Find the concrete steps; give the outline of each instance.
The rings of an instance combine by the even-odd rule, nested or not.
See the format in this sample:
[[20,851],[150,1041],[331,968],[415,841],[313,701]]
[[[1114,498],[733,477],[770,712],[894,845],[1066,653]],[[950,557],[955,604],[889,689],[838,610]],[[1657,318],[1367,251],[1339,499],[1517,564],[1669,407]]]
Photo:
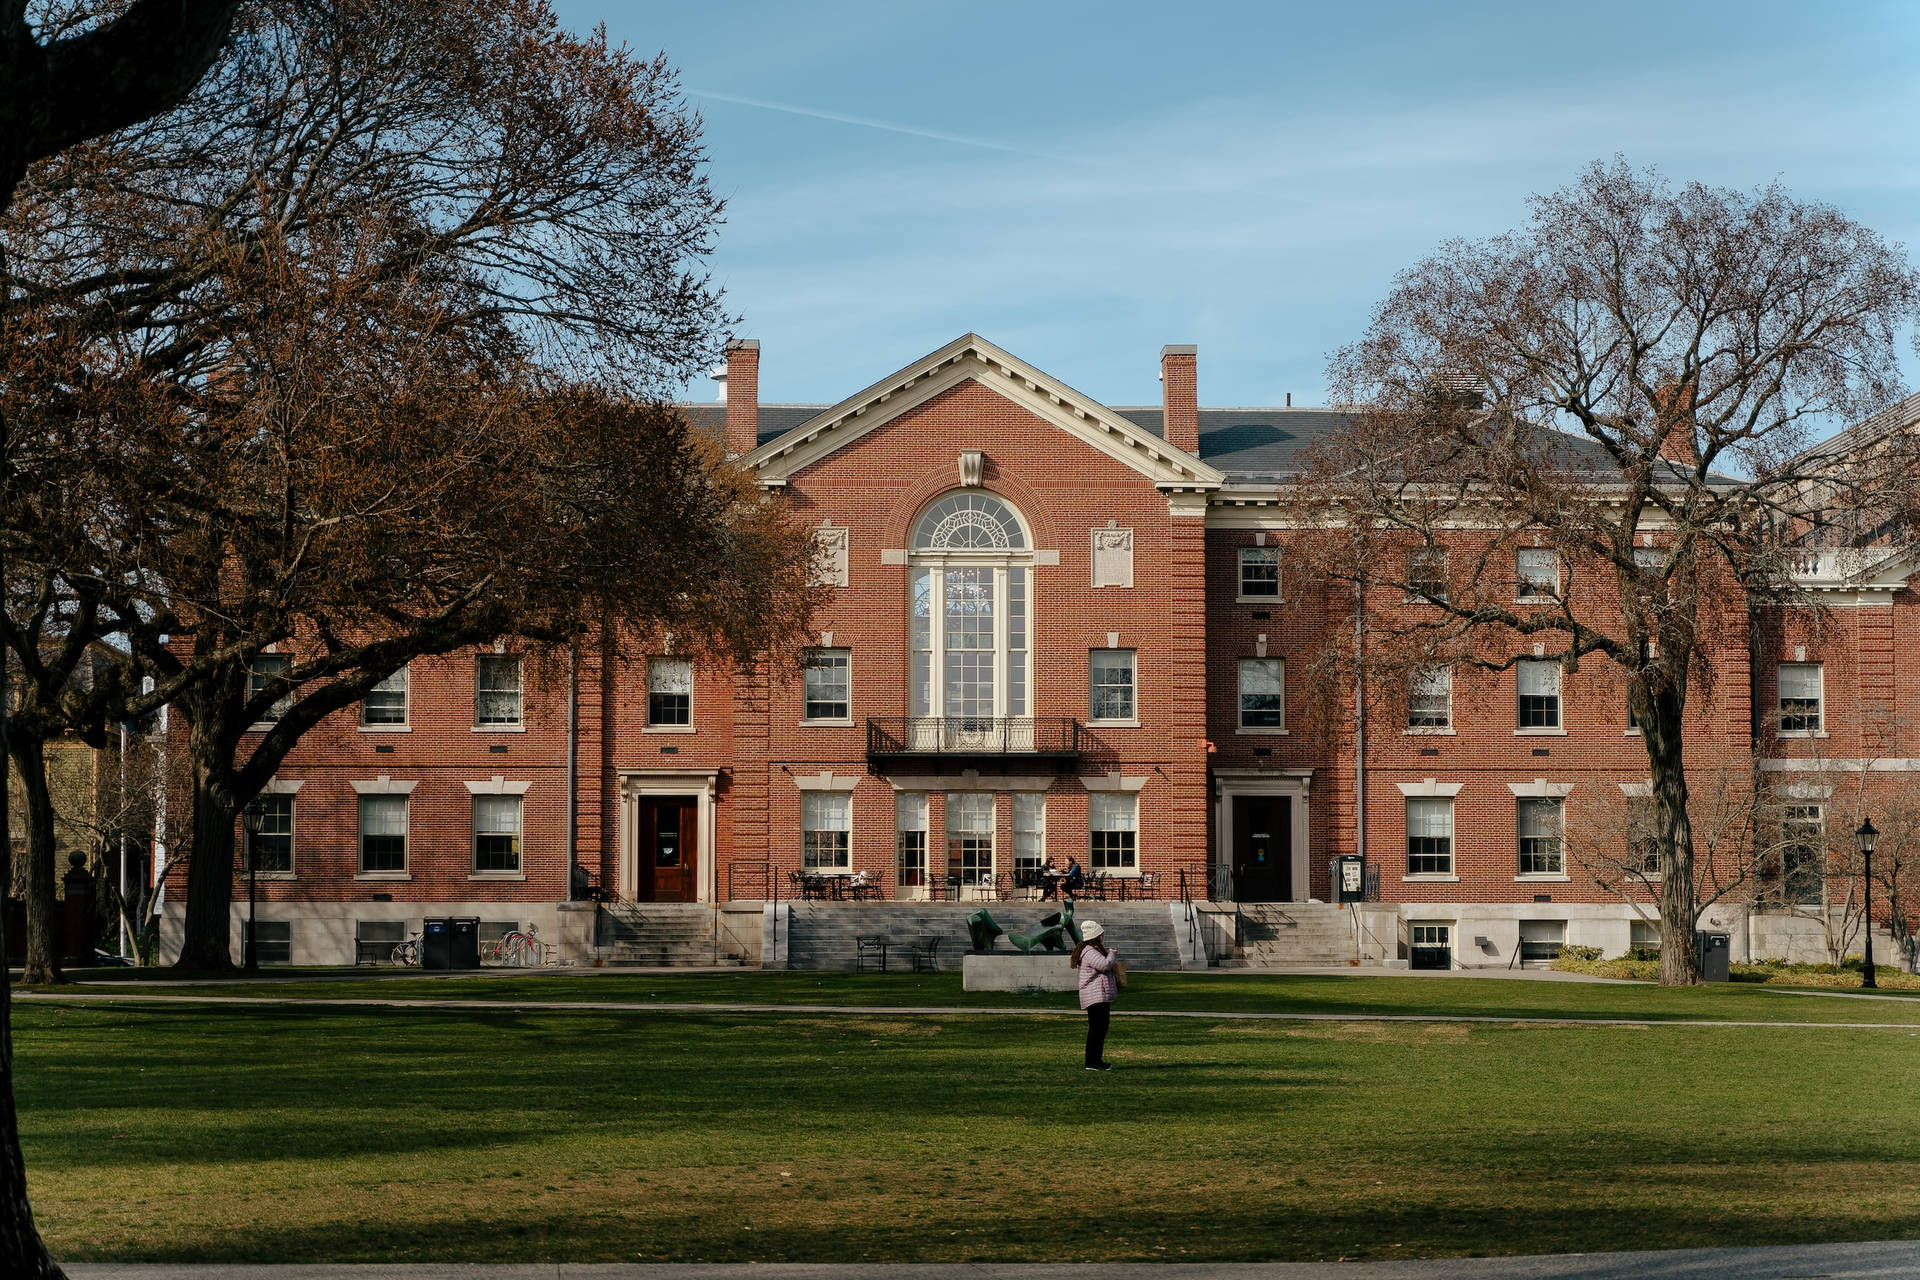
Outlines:
[[[795,902],[787,919],[787,956],[790,969],[849,970],[856,968],[856,938],[877,935],[890,938],[889,969],[911,967],[906,950],[925,935],[942,938],[936,961],[942,970],[958,970],[971,945],[965,917],[984,907],[1003,931],[1029,933],[1039,930],[1041,918],[1058,910],[1053,903],[1015,902],[961,903],[900,902],[821,903]],[[1165,902],[1094,903],[1080,905],[1076,919],[1100,921],[1109,941],[1133,970],[1174,970],[1180,967],[1171,915]],[[1012,949],[1001,939],[995,949],[1004,953]]]
[[1280,967],[1348,964],[1356,957],[1354,921],[1347,908],[1329,904],[1242,904],[1237,907],[1239,938],[1237,952],[1220,960],[1224,967]]
[[609,964],[660,966],[706,966],[741,962],[741,958],[729,935],[717,930],[715,909],[701,904],[636,904],[624,902],[604,905],[598,914],[596,944],[603,959]]

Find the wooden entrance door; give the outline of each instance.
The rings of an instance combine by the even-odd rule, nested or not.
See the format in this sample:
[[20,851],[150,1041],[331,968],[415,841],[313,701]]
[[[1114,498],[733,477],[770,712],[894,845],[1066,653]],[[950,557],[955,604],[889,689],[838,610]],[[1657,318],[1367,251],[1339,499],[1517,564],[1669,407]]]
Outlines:
[[1236,794],[1232,799],[1234,891],[1237,902],[1279,902],[1292,900],[1291,797]]
[[639,807],[637,898],[641,901],[662,902],[693,902],[698,898],[697,800],[687,797],[643,797]]

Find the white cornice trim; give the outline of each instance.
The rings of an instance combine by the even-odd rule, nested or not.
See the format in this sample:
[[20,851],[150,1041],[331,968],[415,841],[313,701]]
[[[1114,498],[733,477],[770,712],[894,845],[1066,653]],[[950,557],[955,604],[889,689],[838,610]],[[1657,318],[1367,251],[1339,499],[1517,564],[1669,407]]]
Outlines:
[[531,786],[530,781],[508,781],[498,774],[486,781],[466,781],[464,784],[469,793],[475,795],[525,795]]
[[796,788],[802,791],[829,792],[854,792],[863,774],[845,774],[837,775],[830,770],[823,770],[815,775],[793,775],[793,781]]
[[1887,758],[1794,759],[1785,758],[1763,759],[1759,765],[1762,772],[1773,773],[1815,772],[1880,773],[1920,772],[1920,758]]
[[262,789],[262,794],[281,795],[293,795],[298,793],[304,784],[304,780],[292,780],[275,778],[269,780]]
[[381,775],[371,781],[351,781],[350,785],[357,794],[393,794],[410,795],[418,785],[418,781],[394,781],[387,775]]
[[1515,797],[1549,798],[1564,798],[1575,788],[1573,783],[1550,783],[1544,778],[1536,778],[1529,782],[1507,784],[1509,790]]
[[1211,491],[1225,482],[1223,473],[982,338],[970,332],[756,448],[739,461],[756,472],[764,486],[782,486],[794,474],[969,378],[1022,406],[1171,491]]
[[1395,783],[1403,797],[1454,797],[1462,790],[1464,784],[1454,783],[1439,783],[1433,778],[1427,778],[1418,783]]
[[1104,776],[1083,777],[1079,779],[1084,789],[1090,792],[1137,792],[1143,789],[1147,782],[1147,777],[1123,777],[1118,770],[1110,772]]

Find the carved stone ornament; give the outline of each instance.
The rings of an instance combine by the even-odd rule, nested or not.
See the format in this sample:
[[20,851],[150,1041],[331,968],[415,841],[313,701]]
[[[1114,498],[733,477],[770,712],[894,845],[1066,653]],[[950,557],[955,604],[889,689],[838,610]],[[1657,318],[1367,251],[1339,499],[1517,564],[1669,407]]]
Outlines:
[[1092,587],[1131,587],[1133,583],[1133,529],[1110,526],[1106,528],[1092,530]]
[[967,450],[959,454],[959,466],[960,482],[963,487],[978,487],[983,483],[984,469],[984,452],[977,450]]
[[843,587],[848,586],[849,529],[842,527],[822,527],[814,531],[816,552],[813,567],[813,580],[816,585]]

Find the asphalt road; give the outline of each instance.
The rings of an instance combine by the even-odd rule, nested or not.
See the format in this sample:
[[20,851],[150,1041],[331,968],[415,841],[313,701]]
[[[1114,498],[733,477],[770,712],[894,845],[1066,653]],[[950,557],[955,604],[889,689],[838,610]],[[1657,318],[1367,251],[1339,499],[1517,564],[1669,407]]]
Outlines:
[[1916,1280],[1920,1275],[1920,1240],[1774,1247],[1350,1263],[1028,1264],[680,1264],[366,1265],[234,1266],[126,1264],[67,1264],[69,1280]]

